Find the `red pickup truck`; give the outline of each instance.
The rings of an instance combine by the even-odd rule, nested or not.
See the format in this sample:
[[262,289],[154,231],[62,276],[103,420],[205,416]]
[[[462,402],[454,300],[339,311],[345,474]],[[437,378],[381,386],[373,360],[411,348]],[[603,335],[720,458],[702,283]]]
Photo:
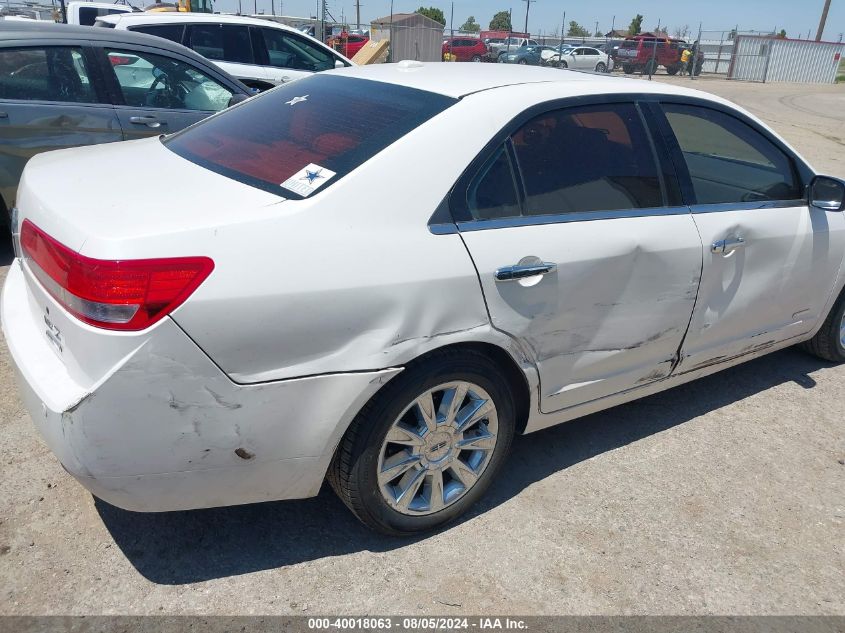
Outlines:
[[[673,75],[677,74],[681,68],[681,55],[684,50],[694,48],[685,41],[681,39],[658,37],[651,35],[628,37],[620,43],[614,61],[617,66],[622,66],[624,72],[628,74],[640,72],[644,74],[654,74],[660,65],[665,67],[668,74]],[[698,51],[695,58],[694,75],[700,75],[704,61],[704,56],[702,52]]]

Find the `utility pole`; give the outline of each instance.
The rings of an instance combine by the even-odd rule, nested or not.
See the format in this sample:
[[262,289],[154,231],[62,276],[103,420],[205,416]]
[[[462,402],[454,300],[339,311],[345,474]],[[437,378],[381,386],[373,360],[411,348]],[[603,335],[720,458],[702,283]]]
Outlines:
[[361,8],[360,0],[356,0],[356,29],[359,30],[361,29],[360,6]]
[[818,29],[816,36],[815,41],[821,41],[825,27],[831,2],[831,0],[825,0],[825,4],[822,13]]
[[536,0],[521,0],[526,3],[526,9],[525,20],[524,33],[530,35],[528,28],[528,20],[530,7],[531,3],[538,1]]

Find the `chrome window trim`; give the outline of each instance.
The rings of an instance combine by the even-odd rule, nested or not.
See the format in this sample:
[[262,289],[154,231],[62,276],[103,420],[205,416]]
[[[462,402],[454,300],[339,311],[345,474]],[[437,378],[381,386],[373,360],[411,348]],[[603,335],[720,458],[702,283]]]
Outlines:
[[690,214],[690,209],[685,206],[675,206],[673,207],[659,207],[644,209],[632,209],[578,212],[545,215],[521,216],[483,220],[462,221],[455,224],[458,231],[462,232],[482,230],[566,223],[631,218],[635,218]]
[[749,202],[738,202],[716,203],[699,204],[691,205],[690,208],[693,214],[717,213],[721,212],[738,211],[749,211],[780,208],[803,207],[809,206],[807,199],[794,199],[792,200],[773,200]]

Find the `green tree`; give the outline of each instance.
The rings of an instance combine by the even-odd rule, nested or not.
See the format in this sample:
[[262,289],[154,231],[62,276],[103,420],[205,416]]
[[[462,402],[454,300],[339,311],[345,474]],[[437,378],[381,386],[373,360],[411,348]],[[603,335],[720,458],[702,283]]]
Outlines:
[[778,35],[778,38],[782,39],[786,39],[787,35],[785,29],[781,29],[781,30]]
[[576,37],[590,37],[590,32],[585,28],[576,22],[577,21],[572,20],[569,24],[569,28],[567,32],[567,36]]
[[637,14],[632,20],[628,30],[630,35],[632,36],[640,34],[642,30],[643,15]]
[[489,29],[495,31],[512,31],[511,17],[509,11],[499,11],[494,15],[489,24]]
[[436,21],[445,26],[446,20],[443,12],[441,9],[433,7],[425,8],[421,6],[416,12],[429,18]]
[[471,33],[475,33],[479,32],[481,27],[475,20],[474,16],[469,16],[465,22],[460,28],[461,32]]

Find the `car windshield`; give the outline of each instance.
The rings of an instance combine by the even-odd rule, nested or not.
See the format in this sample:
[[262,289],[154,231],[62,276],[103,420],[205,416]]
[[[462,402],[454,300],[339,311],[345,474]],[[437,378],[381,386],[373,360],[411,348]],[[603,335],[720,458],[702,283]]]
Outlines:
[[389,84],[338,76],[317,75],[276,88],[163,140],[166,147],[184,158],[227,177],[284,197],[300,199],[332,184],[427,120],[455,103],[455,99],[429,92]]
[[626,40],[621,43],[620,48],[627,49],[635,49],[638,47],[638,43],[640,43],[636,40]]

